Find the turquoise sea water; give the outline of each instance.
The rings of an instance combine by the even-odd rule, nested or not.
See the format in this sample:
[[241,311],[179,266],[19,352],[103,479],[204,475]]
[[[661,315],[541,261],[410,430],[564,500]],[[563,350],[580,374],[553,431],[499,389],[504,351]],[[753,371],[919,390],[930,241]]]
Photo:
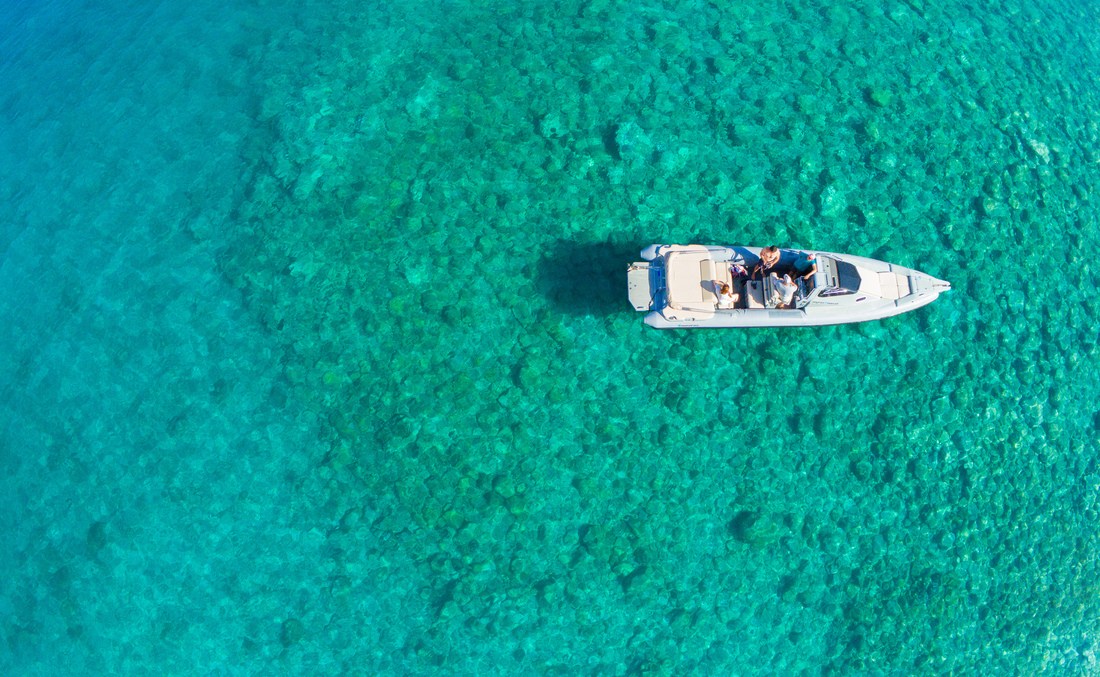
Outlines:
[[[1092,2],[678,3],[641,2],[149,3],[55,1],[0,6],[0,527],[0,670],[5,674],[420,674],[1097,673],[1100,644],[1100,361],[1097,354],[1100,229],[1100,8]],[[649,242],[775,244],[875,256],[950,280],[955,290],[927,308],[882,322],[820,329],[662,332],[648,329],[626,301],[625,268]]]

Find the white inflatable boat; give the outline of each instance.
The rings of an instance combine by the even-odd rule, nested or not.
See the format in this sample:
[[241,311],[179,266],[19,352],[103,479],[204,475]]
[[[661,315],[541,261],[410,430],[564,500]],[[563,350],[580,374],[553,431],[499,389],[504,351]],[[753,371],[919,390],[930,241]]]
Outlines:
[[628,269],[628,296],[636,311],[648,311],[644,322],[655,328],[813,326],[859,322],[890,317],[925,306],[950,289],[950,283],[915,270],[872,259],[842,254],[780,249],[778,261],[765,270],[751,274],[761,262],[761,247],[652,244],[641,251],[642,262],[632,263]]

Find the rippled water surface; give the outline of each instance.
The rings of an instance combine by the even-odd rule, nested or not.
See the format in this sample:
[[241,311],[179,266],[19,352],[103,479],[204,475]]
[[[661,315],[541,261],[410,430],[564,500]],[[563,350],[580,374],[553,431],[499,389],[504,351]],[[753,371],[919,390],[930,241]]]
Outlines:
[[[776,3],[468,2],[325,3],[56,1],[0,6],[0,464],[0,574],[0,666],[6,674],[485,674],[1020,673],[1097,671],[1100,388],[1095,290],[1100,282],[1100,48],[1097,5],[1073,1]],[[810,329],[659,332],[645,327],[626,299],[625,268],[649,242],[769,244],[874,256],[951,280],[955,289],[929,307],[878,323]]]

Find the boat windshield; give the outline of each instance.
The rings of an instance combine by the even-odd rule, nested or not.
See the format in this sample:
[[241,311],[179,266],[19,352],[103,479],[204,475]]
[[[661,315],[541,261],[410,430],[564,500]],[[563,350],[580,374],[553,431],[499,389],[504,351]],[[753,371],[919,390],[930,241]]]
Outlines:
[[850,293],[857,291],[860,287],[861,278],[857,268],[850,263],[842,261],[836,261],[837,275],[837,282],[836,286]]

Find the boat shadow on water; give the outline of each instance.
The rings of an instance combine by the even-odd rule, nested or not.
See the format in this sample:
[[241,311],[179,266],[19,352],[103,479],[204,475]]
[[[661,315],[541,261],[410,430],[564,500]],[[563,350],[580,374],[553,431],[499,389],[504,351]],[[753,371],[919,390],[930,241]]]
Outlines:
[[557,312],[575,315],[603,316],[631,310],[625,298],[627,264],[636,258],[638,247],[634,242],[578,242],[561,240],[549,247],[547,255],[542,259],[537,280],[537,288]]

